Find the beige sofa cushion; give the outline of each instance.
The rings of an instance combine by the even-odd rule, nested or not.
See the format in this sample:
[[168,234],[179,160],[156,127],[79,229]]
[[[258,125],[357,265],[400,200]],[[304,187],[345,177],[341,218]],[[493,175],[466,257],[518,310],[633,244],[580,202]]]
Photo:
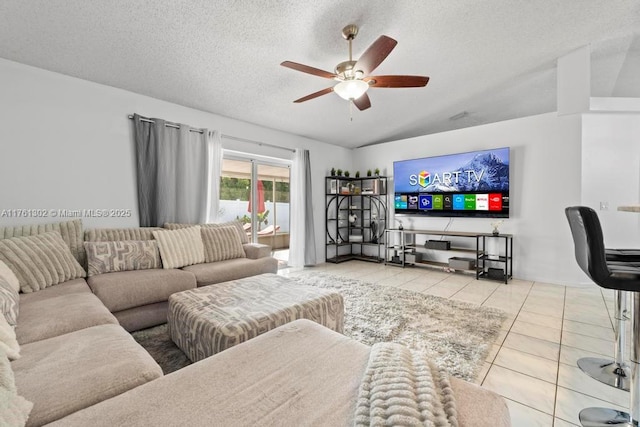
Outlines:
[[196,281],[194,275],[181,270],[152,269],[145,270],[109,273],[90,277],[87,282],[93,292],[112,313],[143,305],[166,301],[171,294],[181,291],[196,288]]
[[83,244],[83,233],[81,219],[75,220],[56,223],[27,225],[21,226],[0,227],[0,239],[29,236],[52,231],[56,231],[60,233],[63,240],[68,246],[75,259],[84,267],[86,264],[86,256]]
[[196,225],[198,225],[202,228],[212,228],[225,227],[232,226],[238,229],[239,234],[242,244],[250,242],[242,224],[240,221],[229,221],[222,223],[216,223],[194,224],[168,223],[165,223],[164,226],[166,229],[173,230],[189,227]]
[[149,304],[120,311],[113,313],[122,327],[129,332],[140,330],[167,323],[168,307],[168,302],[166,301],[157,303]]
[[[268,425],[281,426],[306,425],[339,426],[353,425],[353,417],[361,379],[369,357],[369,347],[307,320],[299,320],[275,329],[251,340],[116,397],[71,415],[52,426],[82,427],[96,425],[115,425],[133,427],[155,425],[183,425],[192,427],[226,425]],[[459,427],[510,427],[509,412],[504,399],[492,392],[452,377],[452,387],[463,403],[458,402]],[[151,401],[153,410],[140,410],[149,407]]]
[[277,273],[278,261],[274,258],[268,257],[254,260],[247,258],[239,258],[209,263],[200,264],[184,267],[183,270],[194,274],[196,278],[198,287],[209,285],[261,274],[266,273]]
[[[27,424],[27,426],[38,426],[55,420],[104,400],[120,394],[162,376],[162,370],[146,351],[134,341],[130,334],[117,325],[100,325],[53,338],[28,344],[22,346],[22,357],[13,363],[16,385],[22,396],[35,403]],[[105,425],[105,419],[98,424]]]
[[[297,425],[338,426],[354,425],[349,422],[355,409],[355,400],[358,394],[359,381],[369,356],[368,347],[307,320],[300,320],[283,326],[133,390],[126,394],[74,414],[59,424],[73,426],[107,425],[138,426],[182,425],[191,427],[202,426],[293,426]],[[153,411],[141,411],[140,407],[147,407],[153,401]]]
[[19,344],[24,344],[57,336],[97,325],[108,324],[117,324],[117,320],[91,291],[83,279],[79,279],[55,286],[36,293],[26,294],[21,294],[20,301],[20,310],[16,332]]
[[253,259],[257,259],[271,256],[271,246],[263,244],[255,243],[248,243],[243,245],[243,249],[245,252],[247,258]]
[[87,254],[88,276],[112,272],[151,269],[162,268],[157,242],[153,240],[141,240],[139,241],[116,241],[94,242],[85,242],[85,247]]
[[152,240],[153,238],[152,232],[155,230],[160,230],[163,228],[157,227],[137,227],[132,228],[110,228],[90,229],[85,232],[84,241],[112,241],[141,240]]
[[153,237],[157,239],[164,269],[172,269],[204,262],[205,256],[203,243],[199,226],[173,230],[169,230],[153,231]]
[[4,350],[0,347],[0,426],[24,426],[31,410],[33,406],[32,402],[28,402],[25,398],[18,395],[13,370],[8,358]]
[[20,283],[21,291],[25,293],[34,292],[73,279],[86,276],[86,273],[71,253],[68,247],[63,241],[59,232],[48,232],[25,237],[16,237],[0,240],[0,259],[14,272]]
[[230,227],[204,228],[200,229],[205,252],[205,262],[209,263],[231,259],[247,257],[246,256],[236,227],[228,226]]

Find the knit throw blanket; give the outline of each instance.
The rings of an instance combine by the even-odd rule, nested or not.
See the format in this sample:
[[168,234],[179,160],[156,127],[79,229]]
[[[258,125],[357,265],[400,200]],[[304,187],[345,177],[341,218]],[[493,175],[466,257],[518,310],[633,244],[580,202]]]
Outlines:
[[413,426],[458,427],[456,407],[452,389],[446,372],[404,346],[393,343],[379,343],[373,345],[360,388],[355,416],[355,426]]

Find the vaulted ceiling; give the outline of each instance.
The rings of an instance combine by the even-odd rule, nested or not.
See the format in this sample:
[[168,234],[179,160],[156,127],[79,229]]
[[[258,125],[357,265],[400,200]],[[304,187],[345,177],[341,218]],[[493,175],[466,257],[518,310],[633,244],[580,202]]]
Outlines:
[[[640,2],[636,0],[351,0],[250,1],[172,0],[0,0],[0,57],[183,105],[346,147],[355,147],[552,111],[556,109],[556,58],[584,45],[592,45],[592,96],[640,96]],[[397,46],[373,74],[423,74],[432,78],[425,88],[398,89],[370,88],[371,109],[350,111],[349,103],[332,93],[297,105],[291,101],[336,83],[279,66],[285,59],[333,72],[335,66],[348,58],[348,45],[341,35],[341,29],[352,22],[361,28],[354,42],[354,57],[358,57],[382,33],[399,41]]]

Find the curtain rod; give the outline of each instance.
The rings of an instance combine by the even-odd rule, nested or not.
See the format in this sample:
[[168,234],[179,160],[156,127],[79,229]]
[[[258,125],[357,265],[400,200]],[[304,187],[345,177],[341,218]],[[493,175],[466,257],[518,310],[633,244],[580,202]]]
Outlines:
[[[221,137],[232,140],[249,143],[256,144],[260,146],[264,146],[283,150],[290,151],[295,153],[296,150],[261,142],[251,140],[228,135],[222,133]],[[165,122],[165,126],[178,129],[180,125],[170,122]],[[141,117],[141,121],[150,123],[154,123],[154,121],[147,118]],[[191,132],[203,133],[203,129],[190,129]],[[132,115],[128,115],[129,119],[133,120],[134,116]]]
[[[165,121],[165,126],[168,127],[179,129],[179,125],[175,123]],[[189,129],[190,132],[194,132],[198,133],[203,134],[203,129],[197,129],[193,128],[195,129]],[[152,120],[147,118],[141,117],[141,121],[151,123],[156,123]],[[134,116],[132,115],[128,115],[129,119],[133,120]]]
[[296,153],[295,152],[296,150],[266,143],[251,140],[237,137],[224,134],[220,135],[224,138],[241,142],[256,144],[260,146],[264,146],[279,149],[288,151]]

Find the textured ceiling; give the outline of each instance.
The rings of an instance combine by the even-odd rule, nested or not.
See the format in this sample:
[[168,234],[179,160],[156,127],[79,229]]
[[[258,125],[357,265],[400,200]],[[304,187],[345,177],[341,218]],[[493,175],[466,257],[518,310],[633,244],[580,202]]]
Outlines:
[[[555,62],[558,57],[589,43],[593,49],[593,96],[640,96],[640,0],[403,0],[228,1],[194,0],[0,0],[0,57],[230,117],[343,146],[354,147],[552,111],[556,110]],[[396,39],[399,45],[373,74],[425,74],[432,78],[426,88],[400,89],[371,88],[369,93],[373,107],[363,112],[354,109],[351,122],[349,104],[333,93],[301,104],[292,104],[293,100],[332,85],[332,81],[280,67],[280,62],[288,60],[330,71],[348,56],[347,44],[341,36],[341,28],[352,22],[361,28],[353,46],[356,59],[381,33]]]

